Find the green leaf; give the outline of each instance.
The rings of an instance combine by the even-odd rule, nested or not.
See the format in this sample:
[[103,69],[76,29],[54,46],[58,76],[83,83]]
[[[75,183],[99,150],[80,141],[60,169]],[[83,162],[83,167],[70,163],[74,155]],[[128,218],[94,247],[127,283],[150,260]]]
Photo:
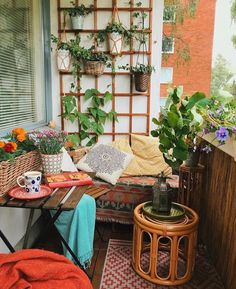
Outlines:
[[89,135],[86,131],[82,130],[80,130],[80,133],[81,141],[89,137]]
[[191,110],[194,106],[196,103],[205,98],[206,98],[205,94],[200,92],[197,92],[191,96],[189,100],[189,102],[186,108],[188,109],[186,110]]
[[179,147],[175,147],[173,150],[173,156],[177,159],[181,160],[182,161],[186,160],[188,156],[188,150],[185,150]]
[[151,134],[153,137],[158,137],[159,135],[158,131],[154,130],[153,131],[152,129]]
[[92,107],[91,107],[87,109],[89,110],[88,111],[91,113],[94,118],[96,118],[97,114],[97,109]]
[[100,92],[96,89],[87,89],[85,92],[85,100],[87,100],[93,97],[98,95],[99,93]]
[[102,117],[106,117],[107,115],[108,114],[104,111],[98,108],[97,111],[98,116]]
[[86,146],[91,146],[96,143],[97,139],[95,135],[94,137],[92,137],[88,143],[87,142]]
[[166,147],[167,150],[171,148],[172,147],[172,143],[171,142],[167,136],[163,134],[160,134],[159,137],[160,144]]
[[110,92],[106,91],[104,95],[104,97],[105,103],[112,100],[112,94]]
[[158,118],[152,118],[152,122],[157,125],[159,125],[159,123],[157,119]]
[[179,120],[179,116],[177,114],[170,111],[169,113],[168,111],[167,117],[168,115],[168,119],[167,120],[169,125],[174,128],[177,126]]

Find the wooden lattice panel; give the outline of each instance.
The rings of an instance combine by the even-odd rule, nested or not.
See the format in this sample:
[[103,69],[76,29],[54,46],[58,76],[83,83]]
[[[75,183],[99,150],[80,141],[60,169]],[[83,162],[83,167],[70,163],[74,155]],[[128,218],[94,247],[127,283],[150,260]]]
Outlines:
[[[138,20],[134,17],[134,13],[144,11],[147,15],[145,26],[148,32],[147,51],[138,51],[138,45],[135,40],[131,41],[130,45],[123,48],[122,56],[112,56],[113,62],[116,68],[114,73],[107,67],[104,74],[98,77],[89,75],[83,73],[80,82],[81,90],[76,93],[70,93],[70,84],[73,80],[72,73],[68,72],[60,72],[60,95],[61,99],[66,95],[76,95],[78,102],[78,107],[79,111],[85,111],[88,104],[84,102],[83,96],[87,88],[97,88],[102,94],[107,90],[112,92],[113,98],[111,106],[106,108],[116,110],[119,122],[106,123],[104,136],[99,137],[105,141],[110,141],[122,136],[128,136],[133,133],[137,134],[148,135],[150,130],[149,124],[150,122],[150,86],[145,93],[135,91],[133,77],[129,72],[124,72],[117,67],[126,64],[135,65],[137,61],[137,57],[144,57],[146,62],[151,64],[152,44],[152,0],[148,0],[142,1],[142,6],[138,8],[137,3],[141,1],[133,0],[129,1],[121,0],[104,0],[76,1],[77,4],[94,5],[93,13],[85,17],[84,30],[72,30],[70,25],[69,16],[66,17],[65,26],[64,23],[64,12],[65,8],[71,7],[70,0],[57,0],[58,10],[58,32],[60,37],[73,38],[79,33],[80,34],[83,46],[89,48],[94,43],[88,37],[91,33],[95,33],[105,28],[107,24],[112,18],[112,13],[115,6],[118,8],[120,20],[128,29]],[[78,132],[79,128],[78,124],[72,124],[68,121],[61,118],[61,127],[69,132]],[[107,43],[98,48],[103,51],[108,51]],[[63,113],[62,100],[61,102],[61,113]]]

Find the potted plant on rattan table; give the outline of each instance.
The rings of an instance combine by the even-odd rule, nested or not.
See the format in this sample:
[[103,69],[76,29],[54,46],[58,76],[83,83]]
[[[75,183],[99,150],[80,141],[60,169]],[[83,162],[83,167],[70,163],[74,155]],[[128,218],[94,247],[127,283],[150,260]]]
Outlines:
[[176,169],[186,160],[194,153],[198,151],[198,134],[201,130],[201,125],[203,124],[203,120],[200,114],[196,110],[196,105],[205,100],[205,96],[203,93],[197,92],[190,97],[182,98],[183,91],[182,87],[168,88],[169,95],[167,99],[165,107],[161,108],[159,119],[153,118],[153,123],[157,125],[157,128],[151,132],[152,136],[159,137],[159,147],[167,164]]

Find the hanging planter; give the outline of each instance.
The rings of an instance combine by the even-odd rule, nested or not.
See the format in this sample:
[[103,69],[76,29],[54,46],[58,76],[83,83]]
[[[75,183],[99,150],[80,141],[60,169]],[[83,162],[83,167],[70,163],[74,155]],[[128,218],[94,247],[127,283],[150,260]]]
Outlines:
[[92,48],[88,49],[84,48],[82,48],[80,52],[79,58],[83,61],[84,65],[84,70],[86,74],[98,76],[103,74],[104,73],[105,65],[108,66],[110,66],[110,57],[106,54],[102,52],[94,52]]
[[92,13],[93,5],[91,5],[88,7],[87,7],[83,4],[79,5],[75,3],[77,2],[71,2],[74,7],[67,10],[65,11],[70,15],[71,21],[71,28],[75,30],[79,30],[83,29],[84,21],[85,17],[89,14]]
[[71,67],[71,55],[69,50],[66,50],[61,49],[57,50],[57,67],[59,71],[64,72],[69,72]]
[[123,35],[117,32],[113,32],[108,34],[108,39],[109,51],[111,55],[117,55],[121,54],[123,45]]
[[71,21],[71,28],[74,30],[79,30],[83,29],[84,22],[84,18],[86,17],[79,15],[74,15],[76,16],[72,16],[70,17]]
[[105,67],[105,63],[101,61],[85,61],[84,64],[84,69],[86,74],[91,75],[99,76],[103,74],[104,72]]
[[146,92],[148,89],[150,81],[150,78],[151,74],[149,73],[134,73],[135,90],[139,92]]

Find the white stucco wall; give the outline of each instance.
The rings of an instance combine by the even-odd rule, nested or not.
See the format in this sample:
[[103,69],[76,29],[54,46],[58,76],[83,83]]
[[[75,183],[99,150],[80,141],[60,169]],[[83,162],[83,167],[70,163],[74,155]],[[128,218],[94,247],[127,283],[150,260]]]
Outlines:
[[[152,62],[156,69],[156,72],[152,74],[151,99],[151,110],[150,123],[153,116],[156,117],[159,111],[160,79],[161,55],[162,22],[163,0],[153,0],[153,35],[152,48],[153,52],[152,57]],[[9,239],[14,247],[23,236],[26,228],[29,210],[0,208],[0,227],[5,234]],[[52,85],[53,107],[53,118],[56,122],[58,127],[60,127],[60,106],[59,83],[59,75],[57,70],[55,53],[52,53]],[[51,0],[51,33],[57,35],[57,0]],[[8,250],[0,239],[0,252],[8,252]],[[142,120],[137,118],[136,126],[138,127],[141,124]],[[124,103],[120,105],[119,110],[121,111],[126,108]],[[136,105],[142,109],[142,102]],[[89,82],[83,84],[89,88]],[[120,123],[120,128],[122,131],[122,126],[126,124]],[[112,0],[104,0],[103,2],[109,1]],[[39,216],[39,212],[38,212],[36,217]],[[152,129],[152,122],[151,127]]]

